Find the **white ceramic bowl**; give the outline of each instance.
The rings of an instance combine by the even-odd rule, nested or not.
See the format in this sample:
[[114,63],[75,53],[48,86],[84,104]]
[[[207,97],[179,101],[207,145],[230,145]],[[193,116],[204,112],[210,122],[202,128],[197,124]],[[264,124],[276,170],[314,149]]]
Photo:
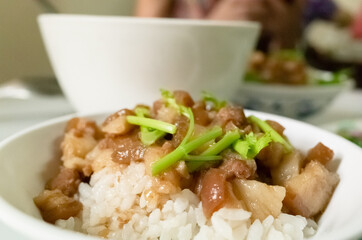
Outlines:
[[[167,19],[154,19],[127,17],[93,16],[57,14],[46,14],[40,16],[38,20],[43,38],[54,70],[63,90],[70,101],[78,111],[85,112],[114,111],[126,101],[131,106],[139,102],[148,102],[158,97],[160,88],[186,90],[196,96],[203,90],[210,91],[226,99],[230,99],[238,86],[248,58],[255,45],[260,28],[259,24],[251,22]],[[137,102],[130,101],[137,93]]]
[[[0,143],[0,220],[16,230],[25,234],[33,239],[42,240],[62,240],[66,239],[79,240],[87,240],[95,238],[78,233],[63,230],[42,221],[39,213],[32,200],[42,190],[47,179],[52,171],[52,161],[59,143],[59,138],[63,133],[66,122],[70,116],[46,122],[24,131]],[[272,119],[278,121],[286,127],[286,133],[292,144],[303,151],[306,151],[320,141],[334,150],[335,154],[335,161],[340,161],[338,172],[341,180],[326,210],[319,221],[319,229],[313,239],[324,240],[337,240],[355,238],[362,233],[362,189],[359,185],[362,181],[362,149],[342,138],[329,132],[298,121],[265,113],[250,111],[246,111],[247,115],[253,114],[262,119]],[[105,115],[88,116],[96,120],[104,119]]]
[[239,88],[238,94],[234,97],[233,101],[244,106],[244,107],[249,109],[272,113],[299,119],[315,114],[325,109],[338,95],[344,91],[350,90],[354,85],[352,79],[338,84],[332,85],[313,85],[297,86],[274,84],[265,84],[248,82],[244,82]]

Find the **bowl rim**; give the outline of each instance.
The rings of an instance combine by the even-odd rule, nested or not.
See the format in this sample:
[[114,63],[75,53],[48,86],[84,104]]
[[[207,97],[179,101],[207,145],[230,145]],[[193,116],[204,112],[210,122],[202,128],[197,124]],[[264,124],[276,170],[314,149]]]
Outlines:
[[84,22],[90,22],[109,23],[111,22],[115,23],[140,24],[150,25],[175,26],[180,26],[180,25],[196,27],[218,27],[241,28],[245,28],[259,30],[262,28],[259,22],[254,21],[218,20],[192,19],[163,18],[138,17],[132,16],[126,16],[104,15],[77,14],[55,13],[42,13],[44,14],[39,14],[37,18],[39,22],[45,22],[49,20],[54,21],[74,21],[76,20]]
[[[14,206],[6,200],[0,195],[0,222],[18,232],[26,236],[36,237],[42,239],[48,239],[44,237],[54,236],[51,239],[61,240],[65,239],[82,240],[96,240],[100,238],[90,235],[65,229],[59,227],[36,218],[25,213]],[[48,120],[27,128],[1,141],[0,142],[0,151],[10,143],[23,136],[46,127],[51,127],[57,124],[64,123],[68,120],[74,117],[85,117],[93,119],[107,116],[111,112],[107,111],[106,112],[90,113],[74,113]],[[245,109],[245,113],[248,115],[258,115],[264,119],[273,119],[277,121],[287,121],[291,124],[299,125],[323,132],[326,137],[334,137],[358,151],[362,152],[361,148],[340,136],[317,126],[290,118],[282,116],[264,112]],[[362,233],[362,228],[357,220],[353,225],[349,225],[347,229],[349,232],[348,238],[358,238]],[[334,239],[346,239],[346,232],[339,232],[338,234],[334,233]],[[19,222],[20,218],[22,223],[20,226]],[[360,220],[362,221],[362,216],[360,216]],[[323,239],[332,239],[324,237]],[[330,233],[327,237],[331,237]],[[315,239],[313,235],[312,239]]]
[[335,92],[341,92],[350,90],[354,88],[355,84],[353,79],[349,79],[338,84],[322,85],[314,85],[310,84],[306,85],[297,85],[275,84],[270,84],[255,82],[247,82],[243,81],[240,87],[240,90],[245,90],[250,91],[252,90],[268,92],[285,93],[293,95],[297,93],[304,94],[314,93]]

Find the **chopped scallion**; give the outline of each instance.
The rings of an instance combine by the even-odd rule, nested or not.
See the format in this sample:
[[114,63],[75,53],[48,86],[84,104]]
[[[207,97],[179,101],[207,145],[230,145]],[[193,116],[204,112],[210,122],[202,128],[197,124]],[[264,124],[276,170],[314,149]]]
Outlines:
[[[226,133],[223,137],[223,138],[200,154],[202,156],[210,156],[219,154],[221,152],[231,145],[235,141],[240,138],[240,134],[238,130],[234,130],[236,131],[231,131]],[[188,162],[187,165],[189,171],[192,172],[198,170],[205,163],[199,162]]]
[[185,144],[181,144],[173,151],[156,162],[152,165],[152,175],[157,175],[166,170],[186,155],[191,152],[198,148],[204,144],[218,137],[222,134],[222,129],[219,127],[214,127],[214,128],[209,131],[208,131],[195,139]]
[[141,130],[141,140],[143,144],[147,145],[151,145],[157,141],[157,140],[166,135],[166,133],[162,131],[158,130],[150,130],[142,131],[142,128]]
[[222,160],[222,156],[219,155],[211,156],[191,155],[186,155],[185,160],[186,161],[213,161]]
[[182,145],[186,144],[191,137],[194,131],[195,124],[194,121],[194,116],[191,108],[187,108],[184,110],[184,114],[189,118],[189,125],[188,130],[185,136],[180,144],[181,145]]
[[248,158],[248,154],[249,148],[250,150],[249,143],[247,141],[243,140],[237,140],[233,145],[234,150],[240,154],[243,158],[247,159]]
[[291,144],[286,140],[272,128],[269,124],[262,120],[252,115],[248,119],[252,122],[256,124],[262,129],[264,133],[269,133],[271,138],[274,142],[278,142],[282,144],[287,152],[293,151],[292,150],[293,148]]
[[221,101],[219,100],[214,96],[212,94],[205,91],[202,92],[203,100],[206,102],[211,102],[216,110],[218,110],[223,107],[226,106],[227,102],[225,101]]
[[[143,144],[147,145],[151,145],[166,134],[165,132],[147,127],[145,126],[140,126],[141,133],[140,137]],[[144,107],[137,107],[135,110],[136,116],[139,117],[145,117],[150,115],[149,109],[148,109]]]
[[173,134],[175,133],[177,129],[175,125],[169,123],[154,119],[142,117],[132,116],[127,116],[127,121],[132,124],[136,125],[143,126],[155,129],[168,133]]

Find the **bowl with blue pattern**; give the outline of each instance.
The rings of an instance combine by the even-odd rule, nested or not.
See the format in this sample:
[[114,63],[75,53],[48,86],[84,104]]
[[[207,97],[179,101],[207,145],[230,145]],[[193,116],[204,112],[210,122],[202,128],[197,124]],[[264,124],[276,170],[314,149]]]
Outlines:
[[353,88],[354,84],[353,80],[350,79],[337,84],[319,85],[312,84],[293,86],[295,85],[268,84],[257,82],[243,82],[237,92],[233,99],[235,103],[242,104],[245,108],[255,110],[272,113],[298,119],[302,119],[322,111],[341,93],[349,90]]

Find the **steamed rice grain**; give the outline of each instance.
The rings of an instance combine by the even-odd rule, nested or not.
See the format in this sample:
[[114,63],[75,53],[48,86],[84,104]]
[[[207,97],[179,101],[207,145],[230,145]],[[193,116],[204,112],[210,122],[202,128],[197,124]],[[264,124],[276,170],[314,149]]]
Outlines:
[[83,204],[83,210],[80,217],[72,217],[67,220],[57,220],[56,225],[68,229],[112,239],[159,239],[163,240],[174,239],[188,240],[193,239],[199,240],[204,239],[210,240],[237,239],[302,239],[314,234],[317,226],[315,222],[300,216],[295,216],[282,213],[276,220],[271,215],[262,222],[257,220],[252,223],[250,219],[251,213],[241,209],[234,209],[222,208],[213,214],[210,220],[205,217],[200,200],[194,193],[187,189],[171,195],[164,205],[160,208],[145,201],[145,192],[152,184],[152,178],[145,173],[145,163],[132,162],[129,166],[121,171],[117,171],[107,167],[93,174],[89,183],[80,183],[79,192],[75,197]]

